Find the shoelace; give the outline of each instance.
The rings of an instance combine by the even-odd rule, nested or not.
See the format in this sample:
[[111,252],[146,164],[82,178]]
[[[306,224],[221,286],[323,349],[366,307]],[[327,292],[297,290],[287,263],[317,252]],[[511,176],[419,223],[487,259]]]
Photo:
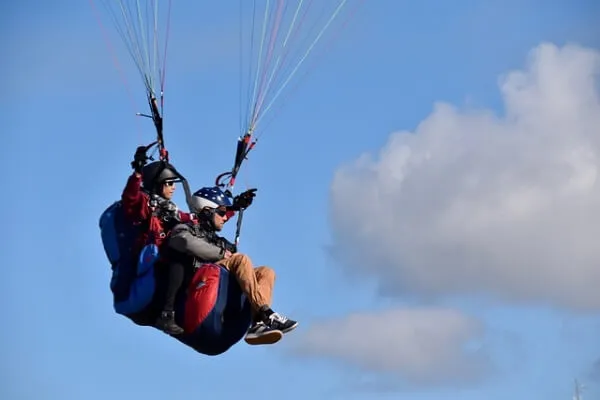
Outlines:
[[288,319],[288,318],[275,312],[270,316],[269,317],[270,320],[274,320],[281,323],[285,323]]

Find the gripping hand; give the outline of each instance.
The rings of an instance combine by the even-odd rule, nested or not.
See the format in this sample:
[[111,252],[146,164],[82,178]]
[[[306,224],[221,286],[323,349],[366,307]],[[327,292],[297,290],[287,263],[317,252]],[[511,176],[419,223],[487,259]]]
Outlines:
[[247,208],[251,205],[256,195],[257,188],[253,188],[246,191],[236,196],[233,200],[233,209],[237,211]]
[[133,168],[135,172],[141,173],[141,172],[143,168],[146,164],[149,158],[148,157],[146,153],[147,149],[145,146],[139,146],[136,150],[133,161],[131,163],[131,167]]

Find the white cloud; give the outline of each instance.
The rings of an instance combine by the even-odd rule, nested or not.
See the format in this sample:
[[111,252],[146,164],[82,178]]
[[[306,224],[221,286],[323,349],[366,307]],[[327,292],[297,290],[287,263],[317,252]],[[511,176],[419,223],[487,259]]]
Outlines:
[[411,383],[431,384],[464,382],[479,378],[488,371],[487,357],[483,351],[466,349],[470,346],[476,345],[483,335],[483,328],[479,322],[453,310],[443,309],[398,309],[378,313],[366,314],[354,314],[338,320],[333,319],[317,322],[304,333],[295,344],[295,350],[306,357],[324,357],[356,366],[362,370],[382,374],[390,373]]
[[597,75],[600,69],[600,52],[572,45],[559,48],[550,44],[543,44],[533,50],[526,70],[509,72],[500,85],[506,109],[506,116],[497,117],[487,110],[460,111],[448,104],[437,104],[434,111],[412,132],[394,133],[375,160],[367,154],[336,172],[331,189],[332,217],[336,252],[352,271],[380,278],[385,292],[430,297],[488,292],[506,300],[544,302],[566,307],[600,309],[600,291],[596,290],[600,277],[600,184],[598,177],[600,162],[600,107]]

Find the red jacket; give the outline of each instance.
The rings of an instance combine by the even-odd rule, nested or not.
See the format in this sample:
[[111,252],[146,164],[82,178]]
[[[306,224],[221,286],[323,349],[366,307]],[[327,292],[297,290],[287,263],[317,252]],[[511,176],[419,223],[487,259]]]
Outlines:
[[[137,250],[141,250],[144,245],[147,244],[151,234],[154,242],[160,247],[165,235],[161,235],[161,233],[167,234],[160,219],[152,215],[152,211],[149,205],[150,196],[141,189],[142,182],[141,174],[134,173],[129,177],[121,197],[121,201],[126,216],[133,224],[140,224],[150,219],[149,229],[143,232],[138,242]],[[179,217],[182,223],[188,222],[194,219],[193,214],[188,213],[178,210]]]

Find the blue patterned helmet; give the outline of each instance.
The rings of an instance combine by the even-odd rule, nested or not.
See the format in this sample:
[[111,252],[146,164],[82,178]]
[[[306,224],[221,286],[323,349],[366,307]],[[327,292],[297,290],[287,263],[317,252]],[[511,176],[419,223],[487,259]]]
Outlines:
[[193,194],[191,201],[192,204],[190,206],[194,208],[193,212],[198,212],[206,207],[213,209],[220,207],[232,207],[232,202],[230,197],[222,191],[219,187],[215,186],[216,187],[205,187],[198,190]]

